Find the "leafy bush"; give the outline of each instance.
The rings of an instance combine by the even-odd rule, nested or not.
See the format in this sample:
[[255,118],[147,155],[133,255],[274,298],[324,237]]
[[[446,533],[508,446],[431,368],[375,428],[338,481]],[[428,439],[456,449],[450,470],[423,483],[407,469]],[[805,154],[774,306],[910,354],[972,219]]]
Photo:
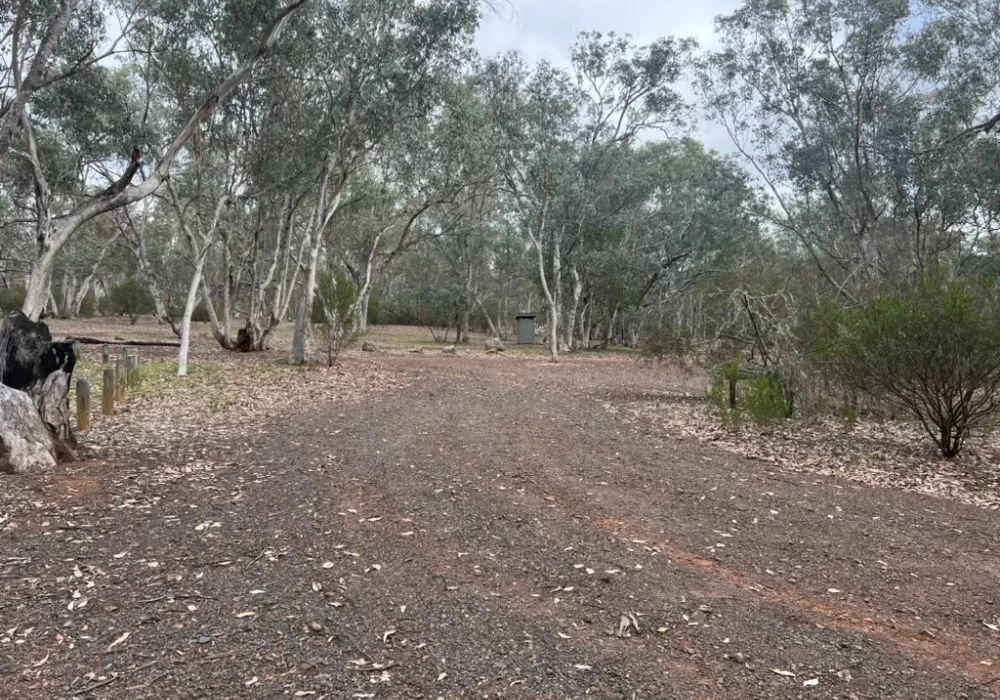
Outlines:
[[737,404],[736,384],[741,372],[741,365],[739,360],[732,360],[716,365],[712,372],[710,386],[706,393],[706,397],[711,406],[718,412],[724,423],[736,425],[742,422],[743,414]]
[[754,374],[744,369],[739,359],[735,359],[716,365],[712,373],[712,381],[705,397],[727,425],[739,425],[745,417],[762,426],[772,425],[788,418],[790,413],[785,393],[785,385],[782,379],[775,373]]
[[692,342],[690,334],[669,324],[663,324],[652,329],[641,338],[639,344],[639,353],[642,358],[651,360],[662,361],[669,359],[683,359],[689,357],[692,351]]
[[7,313],[13,311],[17,311],[22,308],[26,294],[26,289],[22,287],[13,287],[9,288],[0,288],[0,312]]
[[318,276],[316,293],[312,310],[312,323],[317,326],[327,358],[328,367],[334,365],[340,352],[354,341],[357,335],[357,320],[353,309],[357,296],[356,290],[350,279],[344,275],[334,275],[328,272],[323,272]]
[[132,325],[136,323],[138,316],[145,314],[152,314],[155,310],[155,305],[151,295],[136,278],[129,278],[111,289],[108,296],[108,309],[115,314],[128,316]]
[[809,347],[812,359],[846,387],[853,388],[892,403],[915,416],[946,458],[956,456],[971,433],[989,424],[1000,407],[1000,316],[989,288],[970,282],[933,276],[911,290],[880,295],[865,306],[845,311],[823,307],[813,313]]
[[[208,305],[203,301],[199,301],[192,311],[192,322],[201,323],[209,323],[211,319],[209,313]],[[168,317],[178,322],[183,317],[184,305],[180,306],[171,306],[167,309]],[[219,304],[215,304],[215,308],[217,317],[221,316],[221,310]]]
[[745,396],[747,414],[757,425],[770,425],[781,421],[788,417],[788,407],[785,396],[784,382],[776,374],[764,374],[753,378],[749,381]]

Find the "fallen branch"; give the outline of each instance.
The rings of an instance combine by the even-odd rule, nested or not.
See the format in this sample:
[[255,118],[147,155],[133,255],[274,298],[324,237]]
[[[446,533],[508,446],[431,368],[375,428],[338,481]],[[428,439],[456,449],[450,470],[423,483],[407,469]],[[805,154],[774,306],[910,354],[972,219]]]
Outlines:
[[67,337],[64,342],[74,342],[87,345],[100,345],[104,344],[111,345],[149,346],[164,347],[180,347],[180,341],[129,340],[118,338],[111,340],[107,340],[88,337]]

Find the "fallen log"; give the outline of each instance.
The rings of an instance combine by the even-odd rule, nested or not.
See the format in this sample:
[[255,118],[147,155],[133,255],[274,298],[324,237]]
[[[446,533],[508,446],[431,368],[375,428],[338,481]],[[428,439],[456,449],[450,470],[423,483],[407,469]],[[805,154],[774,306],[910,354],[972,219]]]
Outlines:
[[180,341],[131,340],[117,338],[113,340],[100,339],[89,337],[67,337],[64,342],[74,342],[86,345],[100,345],[104,344],[111,345],[159,347],[180,347]]

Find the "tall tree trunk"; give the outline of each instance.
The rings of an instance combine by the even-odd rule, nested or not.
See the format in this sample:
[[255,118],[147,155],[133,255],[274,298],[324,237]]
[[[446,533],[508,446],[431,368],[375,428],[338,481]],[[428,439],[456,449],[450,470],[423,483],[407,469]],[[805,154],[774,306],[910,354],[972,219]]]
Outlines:
[[59,305],[50,287],[48,295],[48,300],[47,305],[51,316],[56,317],[60,317]]
[[581,329],[581,337],[584,349],[589,349],[591,340],[592,328],[593,305],[592,301],[588,300],[585,304],[580,317]]
[[55,254],[50,248],[43,251],[32,264],[25,295],[25,300],[22,306],[22,310],[28,318],[34,321],[38,321],[45,307],[50,293],[51,279],[55,262]]
[[369,306],[371,294],[371,290],[370,288],[365,291],[363,296],[359,298],[358,303],[359,308],[358,313],[357,324],[358,332],[362,334],[367,333]]
[[315,205],[310,219],[311,225],[309,229],[310,237],[309,262],[293,332],[293,340],[290,360],[291,364],[299,366],[307,363],[310,359],[310,347],[312,331],[311,314],[314,299],[320,253],[325,241],[326,229],[339,208],[347,181],[346,174],[341,173],[331,192],[330,181],[334,174],[334,158],[332,154],[327,156],[320,182]]
[[[558,348],[558,308],[545,271],[544,236],[548,207],[547,200],[542,206],[537,234],[528,226],[526,230],[531,241],[536,251],[539,276],[542,288],[549,309],[549,333],[550,355],[552,363],[558,362],[559,355]],[[558,244],[556,240],[555,245],[556,254],[553,260],[558,260]]]
[[310,251],[309,263],[296,316],[293,334],[293,341],[291,353],[291,365],[305,365],[310,359],[310,346],[312,330],[311,323],[311,312],[314,300],[320,245],[313,245]]
[[601,345],[602,349],[607,349],[612,341],[615,325],[619,311],[619,307],[615,307],[610,317],[603,341]]
[[197,304],[199,287],[202,280],[205,259],[205,255],[200,255],[197,260],[189,287],[181,323],[180,346],[177,364],[177,376],[183,377],[188,375],[188,363],[192,318],[194,310]]
[[154,303],[155,312],[158,322],[167,324],[175,335],[180,336],[180,329],[172,315],[167,307],[164,295],[156,275],[151,266],[145,232],[148,212],[144,203],[140,224],[136,225],[129,214],[127,209],[123,209],[118,220],[116,236],[123,235],[137,261],[138,277],[143,286],[149,291]]
[[491,337],[495,337],[503,340],[499,329],[492,319],[489,312],[479,296],[478,293],[474,292],[475,301],[477,305],[483,313],[491,335]]
[[460,334],[458,337],[458,343],[469,343],[470,333],[470,324],[474,293],[473,286],[473,267],[471,255],[467,255],[466,269],[464,277]]
[[569,307],[569,311],[564,321],[564,335],[566,347],[571,350],[576,347],[575,337],[575,333],[578,326],[577,319],[579,304],[582,294],[583,287],[580,275],[576,264],[574,263],[570,268],[570,275],[573,283],[572,292],[572,299]]
[[63,310],[63,315],[70,318],[72,311],[72,300],[76,282],[75,275],[71,275],[68,270],[64,270],[59,291],[59,305]]
[[93,279],[89,274],[78,287],[72,302],[71,317],[77,318],[81,315],[83,303],[90,292],[93,281]]
[[553,233],[553,285],[554,289],[551,296],[551,317],[550,340],[550,351],[552,355],[553,361],[557,361],[559,348],[559,333],[561,294],[561,229],[556,229]]

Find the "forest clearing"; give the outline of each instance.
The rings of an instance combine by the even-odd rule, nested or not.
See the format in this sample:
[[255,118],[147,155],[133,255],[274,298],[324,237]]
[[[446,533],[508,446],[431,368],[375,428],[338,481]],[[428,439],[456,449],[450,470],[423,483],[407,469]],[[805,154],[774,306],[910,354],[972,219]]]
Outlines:
[[999,698],[1000,687],[1000,11],[998,0],[572,0],[9,0],[0,3],[0,698],[735,698]]
[[[376,352],[350,351],[337,369],[300,369],[286,364],[287,337],[272,354],[232,354],[217,348],[206,329],[195,335],[192,375],[182,380],[158,369],[172,349],[143,348],[146,378],[113,417],[98,417],[81,443],[81,463],[60,465],[53,473],[5,477],[0,503],[0,694],[4,697],[599,697],[880,697],[993,697],[1000,688],[997,509],[967,505],[972,490],[929,496],[837,475],[842,465],[861,460],[871,445],[855,439],[857,454],[801,465],[777,448],[764,459],[747,458],[726,447],[728,431],[700,440],[676,430],[681,410],[695,426],[706,379],[673,367],[640,365],[630,353],[582,353],[552,365],[540,346],[488,354],[478,346],[451,356],[418,328],[376,328]],[[56,322],[54,333],[169,339],[156,323]],[[939,459],[928,444],[924,455],[887,455],[870,471],[882,473],[891,460]],[[90,347],[78,372],[100,365],[99,348]]]

